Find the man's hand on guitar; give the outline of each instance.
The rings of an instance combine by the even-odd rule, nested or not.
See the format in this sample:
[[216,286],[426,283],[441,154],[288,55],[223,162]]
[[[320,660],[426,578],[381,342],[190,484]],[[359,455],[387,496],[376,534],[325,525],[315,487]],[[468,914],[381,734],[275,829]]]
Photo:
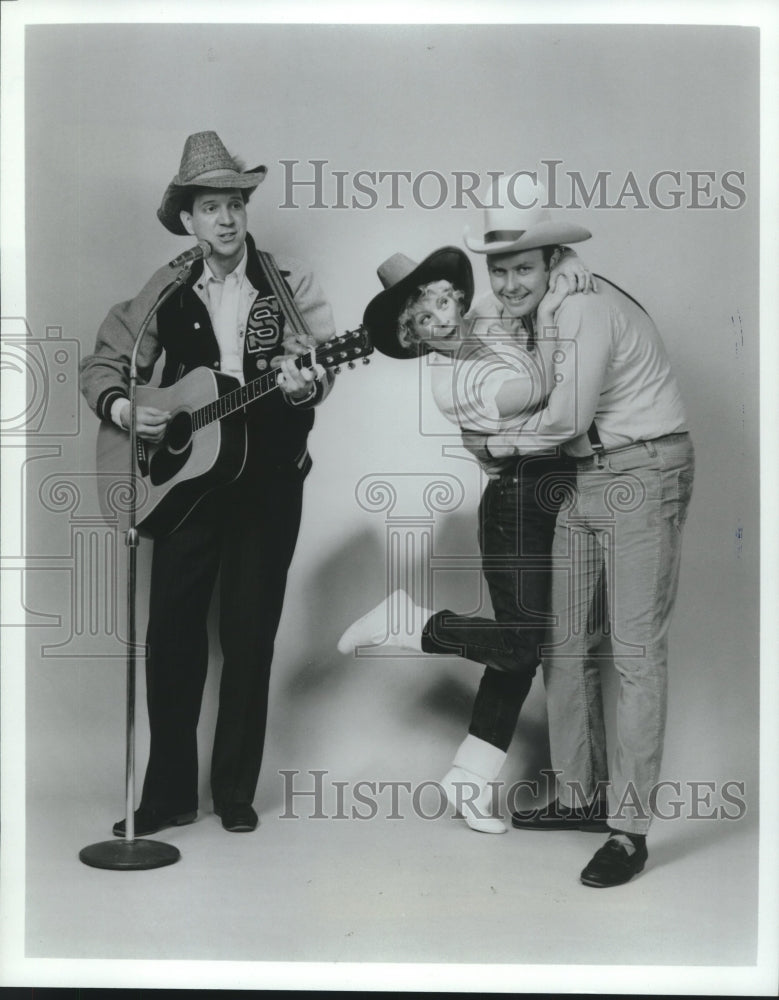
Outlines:
[[[285,356],[279,360],[278,364],[273,366],[281,369],[277,378],[277,383],[284,393],[292,400],[298,402],[307,398],[313,394],[314,388],[314,381],[323,377],[325,370],[321,365],[316,364],[311,368],[298,368],[296,362],[297,358],[293,356]],[[302,354],[309,354],[309,351],[303,351]]]
[[[160,443],[164,436],[166,428],[170,418],[170,413],[150,406],[136,406],[136,429],[138,436],[155,444]],[[130,402],[125,400],[125,404],[119,412],[119,419],[123,427],[129,431],[130,427]]]
[[284,339],[285,355],[273,358],[270,365],[281,370],[276,382],[290,400],[297,402],[307,399],[313,394],[313,381],[324,376],[324,368],[320,365],[316,365],[312,368],[298,368],[295,363],[297,358],[306,358],[311,356],[316,344],[315,340],[302,334],[295,334]]

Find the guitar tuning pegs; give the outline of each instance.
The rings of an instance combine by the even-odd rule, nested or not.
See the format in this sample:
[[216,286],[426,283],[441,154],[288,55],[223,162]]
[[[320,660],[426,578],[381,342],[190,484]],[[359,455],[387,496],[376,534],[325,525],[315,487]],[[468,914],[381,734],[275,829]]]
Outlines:
[[363,365],[369,365],[370,363],[370,358],[368,357],[363,357],[362,360]]
[[332,369],[334,374],[338,376],[341,372],[341,368],[340,365]]
[[354,370],[355,366],[355,365],[354,361],[349,361],[348,363],[348,367],[350,370]]

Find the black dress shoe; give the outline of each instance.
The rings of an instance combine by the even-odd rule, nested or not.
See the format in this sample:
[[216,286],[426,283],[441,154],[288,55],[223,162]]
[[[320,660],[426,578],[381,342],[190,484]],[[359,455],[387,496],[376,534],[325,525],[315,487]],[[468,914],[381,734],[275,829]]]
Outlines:
[[[155,809],[141,807],[134,812],[134,836],[139,837],[147,836],[167,827],[191,824],[197,819],[197,810],[178,814],[170,815]],[[126,837],[126,820],[124,819],[115,823],[112,829],[113,834],[118,837]]]
[[648,858],[648,852],[644,841],[635,847],[634,853],[629,853],[629,848],[613,835],[595,854],[587,866],[581,871],[580,880],[584,885],[595,887],[611,887],[626,883],[635,875],[642,871]]
[[608,832],[607,815],[607,806],[605,800],[599,799],[585,809],[569,808],[555,800],[541,808],[526,812],[513,812],[511,818],[512,826],[517,829],[550,831],[577,830],[585,832]]
[[234,803],[214,808],[215,814],[221,818],[223,828],[229,832],[251,832],[255,830],[259,822],[257,814],[250,803]]

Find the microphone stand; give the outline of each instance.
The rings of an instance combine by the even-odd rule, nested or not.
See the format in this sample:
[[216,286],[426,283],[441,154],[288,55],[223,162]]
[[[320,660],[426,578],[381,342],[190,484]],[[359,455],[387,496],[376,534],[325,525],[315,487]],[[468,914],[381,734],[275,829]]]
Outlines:
[[92,867],[116,870],[141,870],[157,868],[175,863],[182,856],[176,847],[162,842],[145,839],[135,839],[134,822],[134,770],[136,678],[136,571],[139,536],[136,524],[137,516],[137,499],[135,466],[138,453],[136,399],[137,377],[137,358],[141,342],[152,319],[160,308],[188,278],[194,260],[186,262],[173,281],[164,288],[146,316],[137,335],[131,357],[129,375],[130,425],[130,459],[129,520],[125,540],[128,551],[127,570],[127,649],[126,672],[126,780],[125,837],[91,844],[79,852],[80,861]]

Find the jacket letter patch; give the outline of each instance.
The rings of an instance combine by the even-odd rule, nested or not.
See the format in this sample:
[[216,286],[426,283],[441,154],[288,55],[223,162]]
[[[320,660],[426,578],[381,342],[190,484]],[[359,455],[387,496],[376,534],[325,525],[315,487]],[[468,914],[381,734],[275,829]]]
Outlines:
[[248,319],[246,341],[246,348],[249,353],[255,353],[272,350],[280,343],[282,334],[282,319],[275,296],[257,297],[251,308]]

